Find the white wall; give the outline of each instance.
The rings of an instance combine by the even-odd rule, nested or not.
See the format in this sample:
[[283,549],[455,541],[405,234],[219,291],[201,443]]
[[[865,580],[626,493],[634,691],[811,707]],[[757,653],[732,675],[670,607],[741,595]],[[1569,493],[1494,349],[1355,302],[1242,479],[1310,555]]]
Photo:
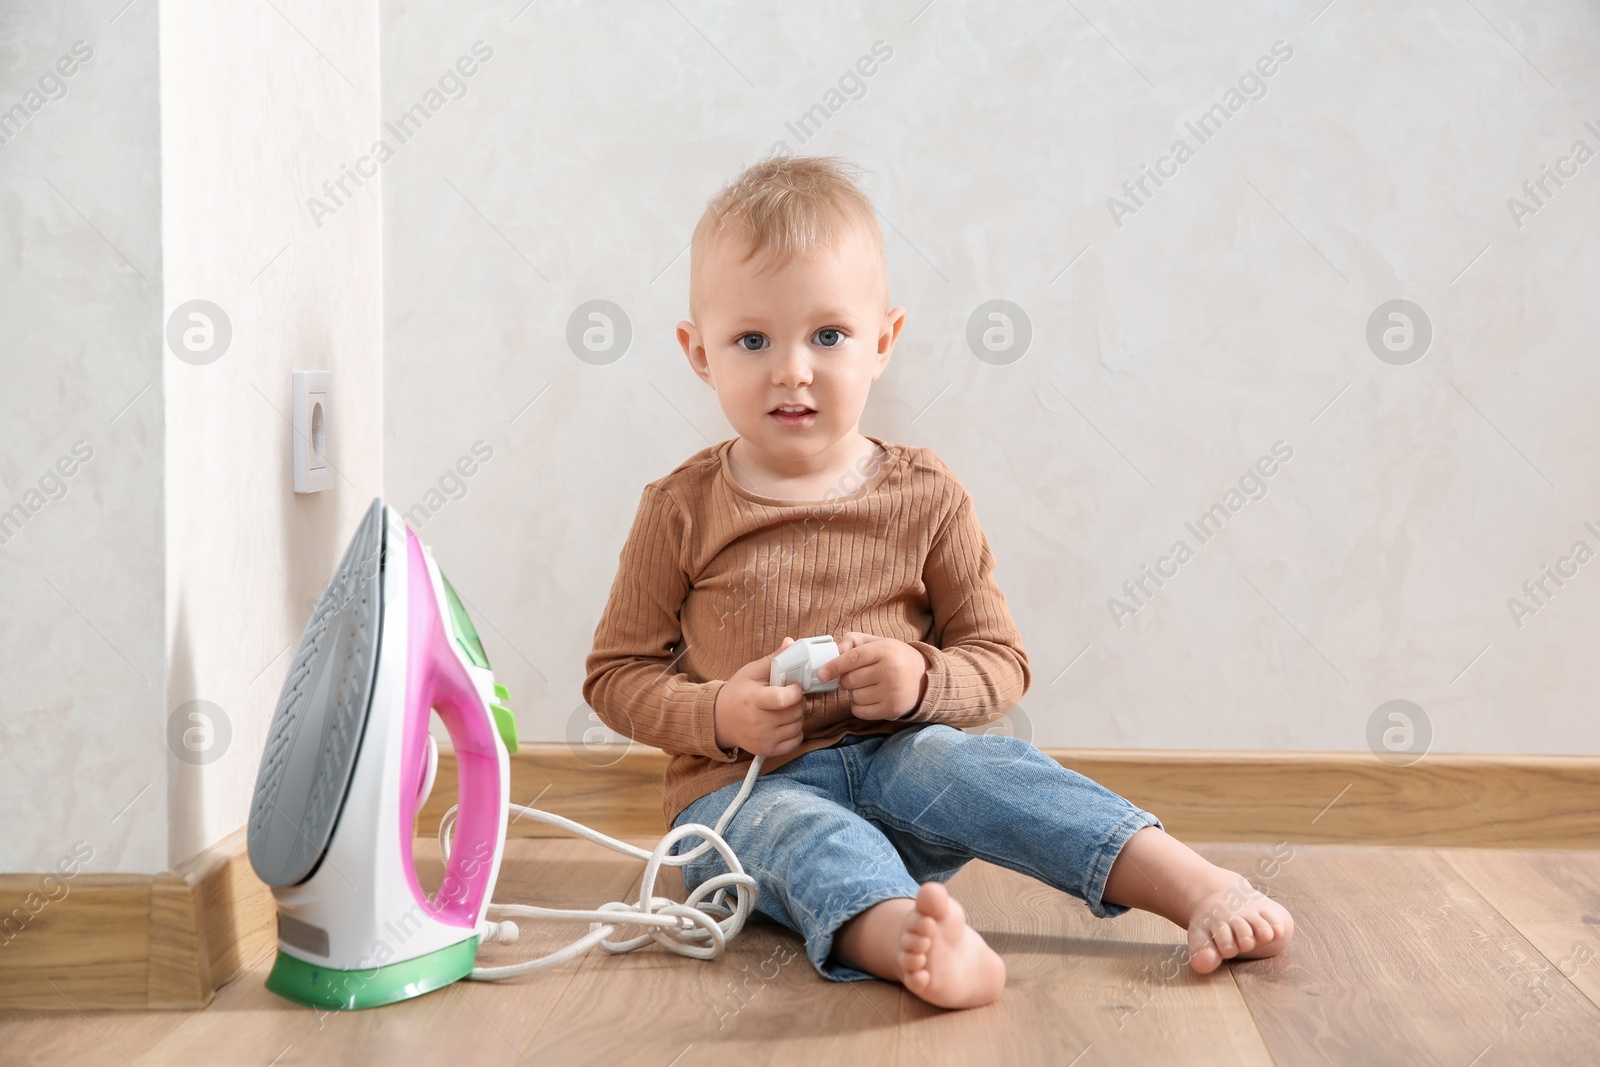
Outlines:
[[[936,449],[972,489],[1036,672],[1012,726],[1041,745],[1362,750],[1383,701],[1420,704],[1436,751],[1591,753],[1600,564],[1588,562],[1519,620],[1507,604],[1581,540],[1600,550],[1594,359],[1600,160],[1514,213],[1507,201],[1583,143],[1600,151],[1598,15],[1580,2],[1393,9],[1349,4],[1170,9],[1153,19],[1115,6],[844,5],[414,4],[352,6],[18,3],[0,9],[0,110],[22,105],[0,146],[0,511],[22,505],[0,545],[0,870],[47,870],[84,840],[99,871],[155,872],[241,826],[288,653],[360,514],[378,488],[418,526],[467,600],[529,738],[582,741],[581,669],[642,484],[732,432],[671,336],[685,309],[687,238],[708,196],[775,145],[861,160],[886,227],[894,299],[911,310],[900,352],[868,402],[866,432]],[[333,369],[335,489],[302,499],[290,493],[289,371]],[[1424,358],[1405,367],[1378,360],[1365,335],[1375,308],[1401,297],[1424,307],[1435,335]],[[193,299],[213,302],[232,326],[229,350],[204,366],[174,356],[163,336],[169,315]],[[578,360],[564,339],[574,309],[601,298],[624,309],[634,340],[607,366]],[[995,298],[1019,305],[1033,335],[1021,358],[980,360],[966,338],[975,312]],[[1185,530],[1279,440],[1295,452],[1207,544]],[[1204,145],[1187,128],[1279,40],[1294,52]],[[1197,553],[1121,627],[1107,603],[1182,537]],[[1107,204],[1182,137],[1196,154],[1125,210]],[[181,740],[193,700],[211,707],[213,761],[197,766]],[[79,40],[94,54],[59,83],[43,80]],[[836,91],[881,40],[864,94]],[[323,185],[364,164],[375,174],[335,198]],[[403,137],[383,126],[420,104],[422,125]],[[820,104],[823,127],[802,143],[794,124]]]
[[[372,140],[377,123],[377,7],[168,2],[158,5],[8,5],[0,10],[0,106],[9,106],[80,37],[94,49],[61,98],[44,105],[0,151],[0,441],[0,507],[22,500],[53,462],[81,438],[94,450],[59,500],[42,505],[0,550],[0,802],[9,830],[0,836],[0,870],[47,871],[81,839],[95,852],[87,870],[150,873],[173,867],[245,823],[262,746],[291,650],[354,525],[381,486],[380,200],[372,187],[320,220],[306,203]],[[332,459],[339,472],[331,491],[296,498],[291,485],[290,370],[333,369]],[[212,302],[231,325],[231,343],[213,363],[180,360],[163,338],[169,316],[196,298]]]
[[[386,168],[386,493],[404,510],[442,486],[422,531],[470,604],[527,736],[580,739],[582,666],[642,484],[732,431],[672,338],[686,305],[688,236],[709,195],[780,140],[799,153],[838,152],[866,164],[888,241],[893,299],[910,309],[902,344],[863,418],[864,432],[936,449],[972,490],[1036,673],[1016,726],[1040,745],[1365,750],[1375,709],[1394,698],[1420,705],[1436,751],[1593,753],[1600,563],[1589,564],[1519,628],[1506,603],[1581,538],[1600,550],[1595,401],[1600,161],[1589,163],[1519,228],[1506,200],[1581,139],[1597,150],[1600,16],[1577,0],[1527,7],[1499,0],[1469,6],[1338,4],[1166,5],[1154,16],[1115,5],[922,5],[507,4],[473,12],[440,2],[383,4],[384,116],[397,116],[479,39],[495,53]],[[1421,304],[1434,328],[1430,350],[1409,367],[1380,362],[1365,340],[1369,316],[1398,297]],[[632,347],[606,367],[580,362],[564,342],[569,315],[593,298],[620,304],[632,324]],[[1031,324],[1032,346],[1008,366],[980,361],[966,342],[969,318],[987,300],[1017,303]],[[1208,544],[1184,530],[1280,440],[1294,453]],[[1186,129],[1276,43],[1291,53],[1204,144]],[[1107,602],[1184,537],[1196,555],[1120,628]],[[1117,219],[1106,202],[1185,137],[1194,155]],[[857,100],[829,92],[881,40],[892,50]],[[481,439],[494,458],[457,483],[449,469]],[[838,107],[804,144],[791,127],[816,104]]]
[[9,3],[0,6],[0,405],[0,812],[0,871],[50,871],[81,842],[92,851],[94,870],[161,870],[167,866],[163,656],[164,390],[160,330],[163,296],[156,10],[153,4],[134,5],[112,23],[102,3]]
[[[196,366],[168,355],[166,643],[171,668],[168,709],[204,699],[228,718],[233,737],[220,757],[198,766],[177,758],[170,763],[171,863],[179,862],[245,824],[267,728],[302,629],[360,517],[381,488],[382,456],[380,199],[376,188],[345,185],[354,195],[329,216],[307,204],[372,142],[379,108],[376,4],[229,4],[168,0],[161,7],[162,94],[167,310],[193,299],[210,300],[230,316],[232,345],[218,361]],[[334,391],[329,436],[336,473],[330,491],[297,496],[292,487],[291,373],[295,369],[332,369]]]

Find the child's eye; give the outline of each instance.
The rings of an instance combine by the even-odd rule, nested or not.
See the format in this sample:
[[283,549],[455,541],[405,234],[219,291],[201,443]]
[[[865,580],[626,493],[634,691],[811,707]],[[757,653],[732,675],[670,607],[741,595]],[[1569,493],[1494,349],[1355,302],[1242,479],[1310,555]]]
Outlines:
[[[765,336],[759,333],[752,332],[741,335],[736,342],[741,347],[748,351],[758,351],[766,346],[766,341]],[[755,344],[747,344],[745,343],[754,338]]]
[[844,338],[842,331],[836,328],[829,327],[820,329],[814,336],[814,340],[818,340],[824,347],[836,347],[841,344]]

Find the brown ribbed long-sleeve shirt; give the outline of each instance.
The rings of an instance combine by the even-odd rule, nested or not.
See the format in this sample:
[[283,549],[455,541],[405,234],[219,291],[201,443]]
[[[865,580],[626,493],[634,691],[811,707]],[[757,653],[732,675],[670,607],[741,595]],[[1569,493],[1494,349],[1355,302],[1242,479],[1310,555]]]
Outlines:
[[712,707],[723,682],[745,664],[774,652],[783,639],[858,631],[906,641],[927,661],[927,689],[917,708],[899,720],[864,720],[852,715],[845,691],[804,695],[804,740],[793,752],[766,758],[763,774],[811,750],[834,745],[844,734],[890,734],[914,724],[938,722],[958,727],[983,725],[1001,716],[1026,692],[1032,678],[1021,640],[993,574],[994,558],[967,491],[931,449],[886,443],[869,437],[886,451],[880,464],[855,491],[823,501],[782,500],[754,494],[736,482],[727,458],[734,438],[702,450],[644,489],[586,665],[583,699],[612,730],[671,755],[664,777],[666,824],[698,797],[745,778],[753,755],[717,747]]

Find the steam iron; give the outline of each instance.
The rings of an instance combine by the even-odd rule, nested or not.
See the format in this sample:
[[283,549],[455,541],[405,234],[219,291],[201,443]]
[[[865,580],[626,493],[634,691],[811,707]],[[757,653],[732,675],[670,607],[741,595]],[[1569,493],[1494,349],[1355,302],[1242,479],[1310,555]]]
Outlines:
[[[553,967],[594,947],[618,954],[656,943],[679,955],[708,960],[720,956],[754,911],[757,888],[721,834],[749,796],[765,760],[756,756],[740,790],[713,827],[693,822],[672,828],[650,852],[550,812],[509,802],[509,758],[519,746],[505,688],[495,683],[478,635],[458,596],[414,532],[379,498],[373,501],[306,626],[281,691],[260,764],[247,829],[248,854],[256,874],[270,887],[278,908],[278,954],[265,986],[285,998],[317,1008],[347,1010],[381,1006],[425,994],[461,979],[502,980]],[[610,902],[591,910],[491,902],[504,851],[507,814],[513,812],[646,862],[636,903]],[[430,711],[438,711],[448,731],[457,766],[458,803],[445,812],[437,833],[445,868],[438,892],[423,892],[413,864],[413,824],[435,781],[439,752],[429,732]],[[508,916],[589,923],[588,933],[543,957],[505,965],[475,965],[481,943],[517,941],[517,923],[488,919],[490,908]],[[683,903],[653,893],[658,869],[692,862],[710,848],[719,852],[729,870],[699,884]],[[674,843],[689,836],[705,839],[690,851],[672,856]],[[613,939],[625,926],[644,929],[637,937]]]
[[[472,973],[504,847],[510,779],[508,753],[518,745],[505,689],[495,683],[477,633],[453,588],[399,512],[374,499],[306,626],[279,697],[259,767],[247,828],[248,855],[256,873],[271,889],[278,908],[278,953],[266,987],[287,999],[321,1009],[359,1009],[409,999],[467,977]],[[431,710],[439,712],[455,752],[459,781],[455,849],[447,849],[443,880],[433,895],[422,891],[413,862],[414,819],[434,783],[439,751],[428,730]]]

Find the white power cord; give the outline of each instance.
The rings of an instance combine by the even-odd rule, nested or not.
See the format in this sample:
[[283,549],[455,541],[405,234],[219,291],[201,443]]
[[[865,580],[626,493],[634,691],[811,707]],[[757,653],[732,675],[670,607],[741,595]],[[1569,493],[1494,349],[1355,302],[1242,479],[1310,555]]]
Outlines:
[[[610,953],[629,952],[653,940],[679,955],[714,960],[743,927],[755,904],[757,882],[746,873],[721,834],[750,794],[765,758],[756,756],[740,790],[712,829],[697,822],[674,827],[650,852],[608,836],[569,819],[537,809],[508,803],[509,811],[541,821],[646,862],[637,904],[611,901],[593,910],[572,910],[488,902],[484,911],[529,918],[590,922],[590,932],[564,948],[535,960],[494,967],[475,967],[469,977],[475,980],[498,980],[538,971],[588,951],[597,944]],[[698,858],[710,847],[718,850],[730,870],[705,881],[682,903],[653,895],[655,878],[662,864],[680,867]],[[481,942],[516,942],[520,933],[515,922],[484,919],[477,926]],[[444,860],[448,862],[457,807],[452,805],[440,822],[439,841]],[[703,843],[684,855],[672,856],[667,853],[675,841],[692,836],[704,837]],[[619,927],[644,926],[645,932],[626,941],[609,940]],[[732,909],[723,900],[730,887],[738,894]],[[699,901],[712,892],[716,897],[701,907]]]

